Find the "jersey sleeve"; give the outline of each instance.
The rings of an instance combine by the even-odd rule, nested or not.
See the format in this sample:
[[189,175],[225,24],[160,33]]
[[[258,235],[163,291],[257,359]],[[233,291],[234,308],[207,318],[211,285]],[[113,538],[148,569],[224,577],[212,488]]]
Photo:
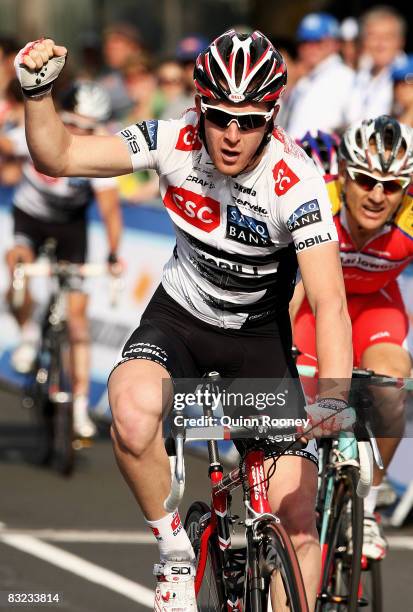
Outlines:
[[166,121],[151,119],[132,124],[122,129],[116,134],[124,141],[128,148],[130,154],[133,170],[153,169],[161,174],[170,153],[174,146],[178,129],[178,121],[174,120]]
[[339,241],[331,210],[331,205],[326,187],[322,177],[313,175],[300,181],[280,197],[280,211],[282,223],[293,239],[297,253],[324,243]]

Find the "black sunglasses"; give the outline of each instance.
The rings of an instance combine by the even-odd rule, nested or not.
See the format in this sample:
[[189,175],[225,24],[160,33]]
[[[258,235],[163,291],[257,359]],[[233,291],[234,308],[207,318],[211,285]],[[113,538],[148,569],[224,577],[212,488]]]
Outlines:
[[240,131],[247,131],[263,127],[273,116],[274,108],[267,112],[259,112],[233,113],[223,109],[201,102],[201,111],[205,114],[205,118],[219,128],[224,129],[228,127],[231,122],[235,121]]

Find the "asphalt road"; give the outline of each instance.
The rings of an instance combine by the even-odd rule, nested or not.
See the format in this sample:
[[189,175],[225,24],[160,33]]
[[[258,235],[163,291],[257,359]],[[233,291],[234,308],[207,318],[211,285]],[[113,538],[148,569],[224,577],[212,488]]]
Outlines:
[[[31,439],[30,413],[21,407],[17,397],[0,390],[0,609],[18,610],[3,602],[6,592],[59,594],[60,604],[41,604],[35,609],[75,612],[115,612],[145,611],[151,608],[153,583],[152,566],[157,559],[157,548],[130,493],[117,470],[107,432],[103,431],[93,447],[80,451],[77,455],[76,472],[72,478],[65,479],[47,469],[36,467],[29,462]],[[399,548],[394,546],[383,564],[385,611],[406,612],[413,609],[413,527],[387,533]],[[188,483],[181,513],[182,517],[192,499],[208,499],[208,484],[204,461],[191,456],[187,461]]]

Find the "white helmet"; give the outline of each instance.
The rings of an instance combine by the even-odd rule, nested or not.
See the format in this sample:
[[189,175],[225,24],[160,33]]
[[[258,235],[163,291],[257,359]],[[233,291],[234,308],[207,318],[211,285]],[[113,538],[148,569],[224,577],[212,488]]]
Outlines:
[[348,166],[369,171],[377,170],[383,173],[399,176],[411,176],[413,172],[413,130],[408,126],[387,115],[382,115],[374,119],[365,120],[349,127],[344,133],[339,149],[339,158],[346,161]]
[[106,120],[110,117],[112,110],[110,97],[107,91],[101,86],[92,81],[75,81],[71,87],[63,92],[60,97],[60,105],[63,110],[75,113],[98,122],[102,122]]

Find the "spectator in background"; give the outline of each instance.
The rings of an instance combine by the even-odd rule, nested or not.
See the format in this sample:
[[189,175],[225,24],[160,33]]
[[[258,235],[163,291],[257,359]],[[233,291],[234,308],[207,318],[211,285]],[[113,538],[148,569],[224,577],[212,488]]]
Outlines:
[[8,113],[9,103],[6,99],[6,92],[10,83],[15,77],[14,63],[14,58],[20,47],[20,45],[14,38],[6,36],[0,36],[0,126],[4,119],[3,115]]
[[379,6],[371,9],[363,15],[360,22],[361,42],[361,55],[360,64],[349,100],[347,116],[347,123],[352,123],[363,119],[391,113],[393,101],[393,85],[391,77],[391,67],[394,61],[402,55],[405,42],[406,24],[405,20],[396,10],[389,6]]
[[103,32],[103,57],[106,68],[106,73],[99,80],[100,84],[107,90],[111,98],[112,112],[113,116],[117,118],[124,116],[126,112],[131,108],[131,103],[122,74],[122,72],[129,63],[142,54],[143,50],[143,43],[139,32],[134,26],[128,23],[117,23],[112,25]]
[[169,110],[174,105],[183,104],[187,94],[186,79],[185,70],[179,61],[175,59],[166,59],[160,63],[156,72],[160,102],[162,106],[161,119],[178,118],[168,116]]
[[277,116],[277,123],[280,125],[285,125],[285,115],[288,105],[288,101],[290,94],[293,90],[295,84],[301,77],[305,76],[305,66],[298,56],[297,45],[293,39],[280,36],[272,36],[270,39],[275,48],[279,50],[283,57],[287,67],[288,79],[288,86],[280,101],[280,110]]
[[300,23],[297,31],[298,49],[298,56],[302,63],[306,72],[305,76],[299,79],[291,92],[286,105],[284,120],[286,129],[292,137],[299,138],[309,130],[336,131],[345,125],[345,111],[349,91],[354,78],[354,73],[349,67],[345,66],[339,54],[339,26],[337,20],[329,14],[320,12],[308,14]]
[[128,122],[130,123],[139,121],[149,117],[159,117],[160,104],[158,100],[157,89],[157,82],[152,63],[149,56],[144,52],[139,53],[127,59],[120,73],[122,77],[130,103],[128,110],[122,117],[122,123]]
[[359,29],[358,21],[353,17],[347,17],[340,25],[340,53],[345,64],[355,71],[358,67],[360,52]]
[[80,34],[78,40],[80,61],[77,70],[76,78],[84,80],[96,80],[102,76],[103,63],[102,46],[100,37],[95,31],[85,31]]
[[399,121],[413,127],[413,55],[408,55],[396,61],[393,66],[391,71],[391,75],[393,83],[393,116],[397,117]]
[[195,93],[193,75],[196,57],[208,46],[208,41],[203,36],[196,34],[191,34],[181,39],[177,45],[175,55],[184,72],[184,92],[173,101],[166,106],[162,114],[162,119],[178,118],[189,108],[193,107],[194,103],[194,95]]
[[4,106],[0,121],[0,184],[7,186],[14,186],[20,181],[23,158],[15,155],[15,151],[13,146],[8,139],[8,133],[16,128],[24,129],[24,111],[23,96],[20,84],[16,77],[9,82],[4,94]]

